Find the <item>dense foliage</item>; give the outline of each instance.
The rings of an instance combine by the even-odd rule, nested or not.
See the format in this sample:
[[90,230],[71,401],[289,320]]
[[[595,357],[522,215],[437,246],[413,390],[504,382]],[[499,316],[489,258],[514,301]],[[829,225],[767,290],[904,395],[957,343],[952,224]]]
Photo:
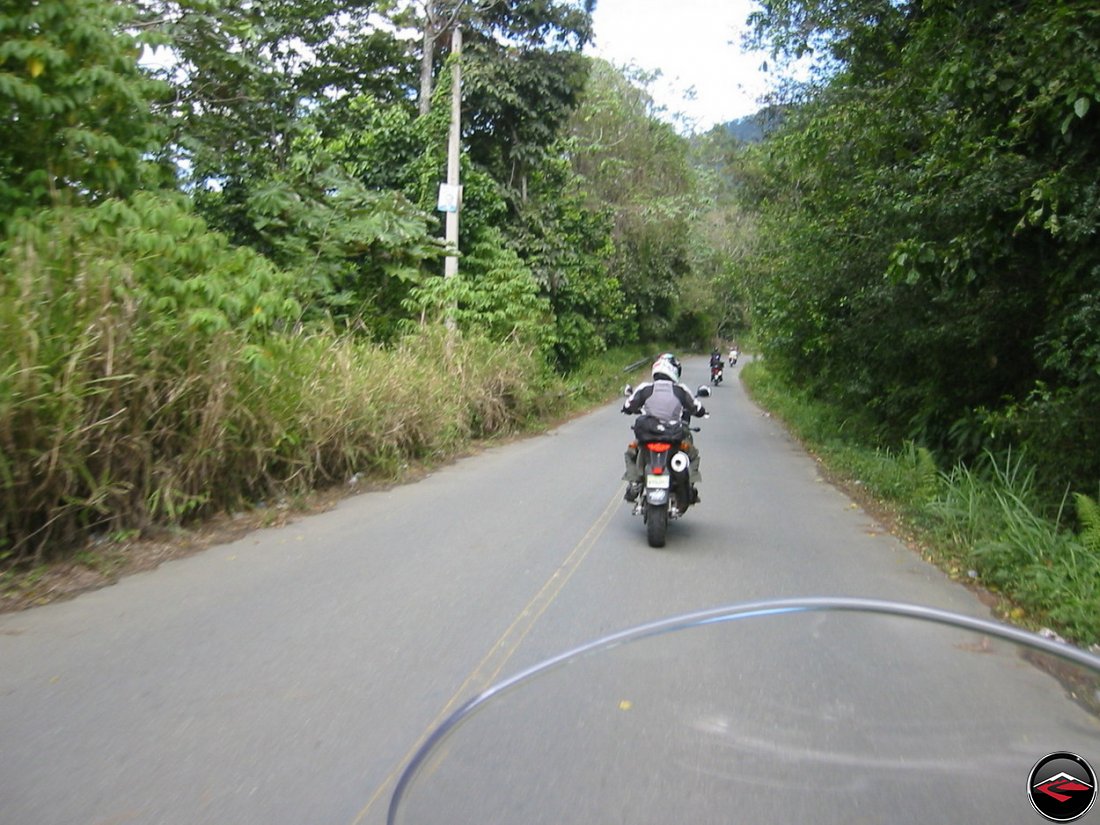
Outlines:
[[756,19],[759,38],[787,57],[816,53],[819,70],[784,112],[784,126],[753,155],[744,177],[760,217],[759,251],[752,269],[755,318],[768,354],[786,373],[870,424],[887,444],[915,438],[951,461],[1021,446],[1038,468],[1039,487],[1056,502],[1068,487],[1095,494],[1100,474],[1100,251],[1096,243],[1100,193],[1100,10],[1085,0],[945,1],[858,0],[842,4],[802,0],[765,0]]
[[747,244],[747,217],[736,201],[730,177],[739,144],[720,127],[686,141],[656,115],[655,103],[646,89],[650,78],[635,71],[624,73],[603,61],[593,61],[587,86],[571,121],[569,150],[574,170],[585,180],[585,196],[592,209],[604,210],[611,222],[612,245],[608,271],[619,283],[630,314],[627,333],[647,340],[667,340],[686,347],[705,348],[717,339],[733,337],[745,329],[742,291],[738,282],[739,260]]
[[143,172],[143,156],[157,147],[160,132],[149,105],[165,89],[138,70],[141,42],[121,31],[134,17],[130,4],[104,3],[100,0],[42,0],[33,4],[8,1],[0,5],[0,100],[5,108],[0,124],[0,219],[41,208],[75,196],[90,200],[133,192],[149,179]]
[[[679,328],[669,317],[691,316],[685,339],[709,327],[677,303],[695,259],[688,236],[695,192],[685,139],[658,121],[648,104],[632,110],[619,136],[585,134],[575,114],[611,87],[622,101],[645,94],[609,66],[599,65],[594,87],[582,49],[591,36],[591,3],[584,0],[40,0],[0,5],[0,338],[5,344],[0,364],[0,560],[6,568],[71,548],[93,533],[184,519],[291,488],[307,487],[451,448],[462,439],[498,431],[561,405],[560,374],[579,370],[608,349]],[[454,25],[463,28],[463,200],[458,277],[443,279],[442,218],[436,210],[437,185],[445,177]],[[431,416],[432,397],[411,398],[405,371],[463,382],[462,395],[439,404],[454,421]],[[636,192],[607,190],[615,166],[636,169]],[[632,130],[642,135],[635,145],[618,142]],[[452,339],[443,341],[444,320],[453,321]]]

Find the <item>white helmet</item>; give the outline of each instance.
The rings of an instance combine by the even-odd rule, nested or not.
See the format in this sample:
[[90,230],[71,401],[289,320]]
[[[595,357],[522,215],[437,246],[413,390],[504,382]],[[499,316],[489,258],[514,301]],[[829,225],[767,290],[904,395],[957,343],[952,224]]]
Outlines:
[[655,381],[661,377],[675,382],[679,382],[681,373],[681,366],[679,361],[674,354],[666,352],[658,356],[652,367],[652,376]]

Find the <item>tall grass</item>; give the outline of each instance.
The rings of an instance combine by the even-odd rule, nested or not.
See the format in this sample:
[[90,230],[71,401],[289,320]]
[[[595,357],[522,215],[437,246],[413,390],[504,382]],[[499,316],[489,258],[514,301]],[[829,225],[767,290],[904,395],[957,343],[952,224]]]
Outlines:
[[855,482],[900,513],[923,546],[934,549],[931,555],[948,569],[999,593],[1014,606],[1013,616],[1050,627],[1070,639],[1089,644],[1100,642],[1100,505],[1084,494],[1074,495],[1075,512],[1065,505],[1053,518],[1047,517],[1035,491],[1034,472],[1021,455],[987,456],[981,463],[940,471],[930,451],[911,443],[894,450],[868,443],[868,431],[838,414],[825,403],[798,392],[758,362],[747,366],[741,375],[757,402],[782,418],[833,471]]
[[1028,612],[1059,628],[1063,633],[1077,639],[1100,641],[1100,558],[1096,537],[1100,531],[1086,522],[1086,514],[1096,503],[1081,494],[1076,497],[1078,521],[1083,525],[1079,534],[1065,527],[1065,510],[1052,520],[1041,515],[1041,507],[1034,490],[1034,471],[1017,456],[1007,455],[1002,458],[987,454],[984,461],[974,467],[957,466],[943,476],[939,497],[929,504],[929,512],[935,517],[934,530],[959,550],[986,585],[1007,595]]
[[[259,349],[231,334],[219,334],[179,360],[109,376],[88,366],[105,358],[103,338],[86,342],[69,356],[60,371],[26,370],[16,375],[21,392],[9,381],[0,412],[5,477],[2,513],[7,564],[40,562],[53,551],[69,550],[90,534],[178,521],[280,494],[298,494],[361,474],[395,479],[408,462],[446,458],[471,439],[517,430],[535,418],[564,410],[566,402],[533,354],[475,339],[446,343],[442,334],[425,332],[389,348],[320,332],[271,338]],[[125,347],[111,357],[125,361]]]
[[512,431],[567,409],[571,399],[533,351],[474,338],[447,339],[441,331],[420,330],[394,346],[383,347],[321,329],[296,328],[297,308],[285,276],[256,255],[231,248],[175,203],[149,200],[46,214],[8,231],[0,256],[0,572],[69,554],[91,535],[181,521],[271,496],[308,491],[362,473],[395,478],[407,462],[445,458],[470,439]]

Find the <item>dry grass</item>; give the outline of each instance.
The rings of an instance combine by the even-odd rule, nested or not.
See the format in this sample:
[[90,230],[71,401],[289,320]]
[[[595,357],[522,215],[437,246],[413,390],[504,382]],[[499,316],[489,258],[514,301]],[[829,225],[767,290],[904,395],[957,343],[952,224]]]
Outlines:
[[390,349],[322,332],[269,338],[260,346],[231,331],[191,340],[186,346],[147,352],[125,346],[106,321],[85,328],[61,358],[34,368],[9,367],[0,390],[0,443],[3,449],[4,490],[0,510],[3,568],[36,565],[80,546],[88,538],[204,516],[275,495],[295,495],[357,475],[394,478],[407,462],[448,455],[468,439],[514,430],[552,405],[555,394],[530,379],[543,371],[533,354],[476,340],[457,340],[448,346],[440,334],[425,332]]

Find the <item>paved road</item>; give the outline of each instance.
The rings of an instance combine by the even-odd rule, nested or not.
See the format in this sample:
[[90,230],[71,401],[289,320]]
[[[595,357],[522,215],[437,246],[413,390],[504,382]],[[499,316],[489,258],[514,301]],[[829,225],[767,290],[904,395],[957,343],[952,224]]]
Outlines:
[[[716,389],[697,441],[702,453],[702,505],[671,526],[666,549],[648,548],[642,524],[622,501],[621,455],[630,422],[611,404],[542,436],[488,449],[412,484],[347,500],[334,510],[224,545],[71,601],[0,617],[0,823],[7,825],[110,825],[126,823],[249,825],[381,823],[396,774],[432,724],[492,682],[563,650],[615,630],[676,613],[753,600],[794,596],[861,596],[919,603],[981,617],[988,613],[975,597],[928,565],[819,476],[815,463],[731,381]],[[1027,770],[1045,751],[1078,746],[1100,763],[1097,722],[1067,703],[1053,680],[1003,654],[1004,667],[971,679],[990,697],[990,721],[941,696],[938,653],[921,653],[930,683],[911,683],[901,652],[913,633],[843,627],[825,644],[831,626],[808,633],[777,629],[760,652],[741,650],[716,679],[708,655],[691,691],[685,679],[647,680],[636,696],[662,695],[670,708],[715,703],[705,685],[741,683],[736,703],[755,702],[753,741],[784,742],[780,716],[795,708],[806,719],[854,718],[873,708],[876,730],[901,705],[926,704],[925,715],[998,757],[992,765],[1020,794],[995,821],[1035,821],[1022,795]],[[586,740],[585,751],[605,765],[628,738],[609,734]],[[806,695],[799,686],[835,681],[842,675],[844,695]],[[559,730],[570,707],[547,708],[543,722]],[[691,383],[706,379],[706,363],[690,361],[685,377]],[[564,778],[546,783],[553,797],[571,794]],[[538,752],[544,777],[555,775],[553,756]],[[634,731],[633,750],[645,751],[650,740]],[[923,821],[915,808],[899,821]],[[830,651],[808,663],[809,650]],[[513,756],[531,749],[518,741]]]

